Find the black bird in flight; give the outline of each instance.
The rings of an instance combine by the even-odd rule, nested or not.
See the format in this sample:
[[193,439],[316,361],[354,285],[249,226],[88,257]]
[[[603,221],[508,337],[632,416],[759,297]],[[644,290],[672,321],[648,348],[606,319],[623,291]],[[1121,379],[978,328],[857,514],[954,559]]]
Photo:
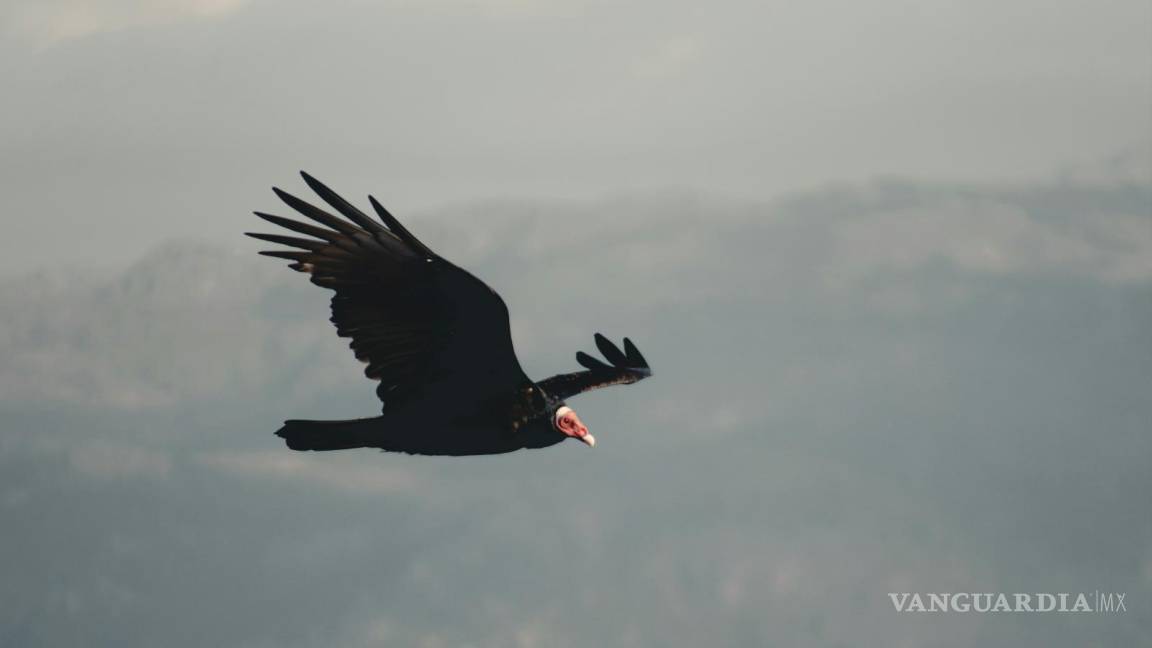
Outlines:
[[380,382],[376,394],[384,402],[383,416],[343,421],[288,420],[277,433],[293,450],[333,450],[366,447],[424,455],[468,455],[505,453],[524,448],[542,448],[573,437],[593,447],[595,439],[564,399],[580,393],[611,385],[633,383],[651,375],[650,367],[635,345],[625,337],[622,350],[597,332],[595,342],[607,363],[577,351],[576,360],[586,370],[560,374],[536,383],[526,376],[517,359],[510,334],[508,309],[500,296],[479,279],[431,251],[371,196],[369,200],[381,222],[374,220],[307,173],[300,172],[306,183],[343,219],[274,187],[280,199],[316,225],[255,211],[260,218],[310,238],[254,233],[248,236],[296,248],[290,251],[264,251],[260,254],[291,260],[290,268],[311,275],[311,283],[336,291],[331,301],[332,320],[340,336],[349,338],[356,357],[367,364],[365,375]]

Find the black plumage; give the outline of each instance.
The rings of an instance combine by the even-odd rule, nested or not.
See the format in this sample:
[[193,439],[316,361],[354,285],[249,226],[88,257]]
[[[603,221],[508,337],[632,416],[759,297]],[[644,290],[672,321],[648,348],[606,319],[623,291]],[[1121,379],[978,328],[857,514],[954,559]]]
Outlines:
[[277,196],[312,224],[255,211],[259,218],[305,237],[248,232],[248,236],[296,249],[264,251],[260,254],[290,260],[292,269],[309,274],[312,282],[335,292],[331,302],[332,321],[340,336],[352,339],[350,345],[368,377],[380,381],[376,392],[384,404],[382,416],[344,421],[288,421],[277,433],[295,450],[328,450],[367,447],[417,454],[444,455],[492,454],[552,445],[572,436],[591,445],[595,441],[564,400],[590,389],[635,382],[651,375],[650,367],[632,342],[625,337],[623,351],[597,332],[595,343],[607,363],[579,351],[576,360],[586,369],[534,382],[524,374],[513,348],[506,305],[499,295],[477,278],[431,251],[374,198],[368,197],[379,221],[372,218],[303,171],[304,180],[340,217],[274,187]]

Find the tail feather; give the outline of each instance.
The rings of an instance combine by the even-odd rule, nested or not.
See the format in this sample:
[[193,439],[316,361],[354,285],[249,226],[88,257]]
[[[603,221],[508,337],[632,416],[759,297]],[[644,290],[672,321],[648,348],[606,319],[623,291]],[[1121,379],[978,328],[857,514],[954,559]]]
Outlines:
[[321,451],[374,447],[371,434],[379,418],[339,421],[288,420],[275,434],[284,439],[290,449],[300,451],[312,450]]

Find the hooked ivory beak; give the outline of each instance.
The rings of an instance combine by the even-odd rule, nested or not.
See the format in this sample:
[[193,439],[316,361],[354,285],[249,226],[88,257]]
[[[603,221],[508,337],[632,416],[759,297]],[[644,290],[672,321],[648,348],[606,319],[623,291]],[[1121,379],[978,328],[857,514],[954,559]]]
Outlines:
[[594,447],[596,442],[595,437],[589,433],[587,428],[580,420],[574,411],[570,407],[564,406],[557,410],[554,420],[554,425],[557,430],[566,435],[577,439],[590,447]]

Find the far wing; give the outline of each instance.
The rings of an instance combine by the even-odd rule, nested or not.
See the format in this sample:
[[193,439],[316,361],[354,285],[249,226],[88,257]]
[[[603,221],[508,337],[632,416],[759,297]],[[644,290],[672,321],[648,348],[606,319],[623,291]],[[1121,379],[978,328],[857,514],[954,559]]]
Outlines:
[[298,249],[260,252],[265,255],[292,260],[291,269],[310,274],[312,283],[335,291],[331,304],[332,320],[340,336],[349,338],[356,357],[367,364],[365,375],[381,382],[377,392],[388,407],[419,399],[450,384],[458,390],[471,386],[473,393],[453,393],[452,398],[482,398],[489,390],[514,389],[528,380],[518,363],[511,339],[507,308],[501,297],[477,278],[430,251],[373,198],[369,198],[381,222],[373,219],[303,171],[305,182],[344,219],[278,189],[273,190],[288,205],[315,224],[257,212],[259,218],[311,238],[249,233],[252,237]]
[[546,393],[555,398],[564,399],[583,392],[613,385],[633,383],[653,375],[647,362],[635,346],[628,338],[624,338],[624,352],[601,334],[595,333],[595,343],[607,362],[603,362],[583,352],[577,352],[576,360],[588,370],[577,372],[557,375],[539,382],[538,386]]

